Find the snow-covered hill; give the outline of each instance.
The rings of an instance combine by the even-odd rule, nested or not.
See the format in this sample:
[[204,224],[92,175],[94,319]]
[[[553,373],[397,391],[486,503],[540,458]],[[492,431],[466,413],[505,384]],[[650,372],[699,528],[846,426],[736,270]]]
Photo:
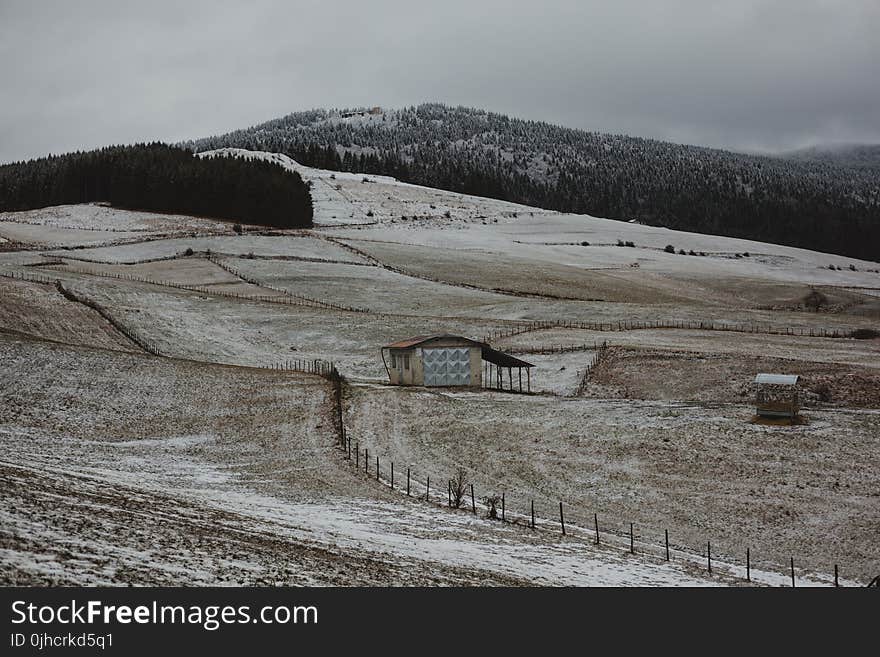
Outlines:
[[466,108],[429,104],[397,110],[318,110],[296,113],[249,128],[188,143],[197,152],[227,147],[283,153],[309,166],[342,171],[389,175],[409,182],[552,209],[628,220],[634,218],[650,224],[793,245],[876,260],[875,244],[880,243],[880,174],[871,168],[839,166],[828,162],[756,156],[619,135],[593,133]]

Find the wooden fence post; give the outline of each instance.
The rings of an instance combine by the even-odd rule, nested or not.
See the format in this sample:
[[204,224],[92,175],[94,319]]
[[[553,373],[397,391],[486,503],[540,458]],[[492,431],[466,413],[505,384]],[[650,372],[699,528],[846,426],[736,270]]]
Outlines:
[[668,530],[669,529],[665,530],[665,541],[666,557],[666,561],[670,561],[669,539],[668,538]]
[[365,473],[368,473],[368,464],[369,460],[368,455],[368,448],[365,447]]
[[470,485],[470,489],[472,501],[472,511],[475,516],[476,513],[474,487],[472,483]]
[[747,547],[746,564],[746,577],[747,581],[751,582],[750,575],[750,548]]
[[708,571],[711,575],[712,570],[711,565],[711,542],[707,540],[707,555]]
[[630,551],[633,555],[634,553],[634,540],[633,523],[630,523]]
[[407,496],[410,496],[410,469],[408,466],[407,471]]
[[428,475],[426,482],[426,501],[429,501],[430,480],[430,478]]
[[535,519],[534,504],[534,500],[531,500],[531,528],[534,529],[535,527]]
[[839,587],[838,572],[838,567],[836,563],[834,566],[834,587]]
[[376,480],[379,481],[380,475],[379,462],[379,458],[380,457],[376,456]]
[[394,486],[394,465],[392,461],[391,464],[391,482],[390,486],[393,490]]
[[566,534],[564,519],[563,510],[563,505],[561,501],[559,503],[560,518],[562,533],[563,536],[567,535]]
[[506,522],[505,515],[505,494],[506,493],[502,492],[502,497],[501,501],[502,505],[502,522]]
[[795,577],[794,564],[793,557],[794,556],[790,557],[791,579],[793,589],[795,586]]
[[600,540],[599,537],[599,532],[597,515],[598,514],[594,513],[595,538],[595,540],[596,545],[599,545]]

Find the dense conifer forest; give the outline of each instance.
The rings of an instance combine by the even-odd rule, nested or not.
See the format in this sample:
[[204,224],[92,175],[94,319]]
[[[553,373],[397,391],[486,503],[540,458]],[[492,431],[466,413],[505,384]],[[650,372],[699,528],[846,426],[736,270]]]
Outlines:
[[0,211],[17,211],[56,205],[104,201],[121,208],[203,216],[282,228],[308,227],[312,225],[312,205],[308,188],[297,173],[289,171],[273,163],[234,157],[195,157],[190,150],[159,143],[113,146],[97,150],[53,156],[0,166]]
[[761,240],[876,260],[880,257],[880,173],[875,168],[848,166],[820,159],[803,160],[750,155],[639,138],[586,132],[467,108],[430,104],[399,110],[316,110],[292,114],[251,128],[187,143],[194,150],[234,147],[284,153],[307,165],[330,169],[391,175],[408,182],[564,211],[665,226],[678,229]]

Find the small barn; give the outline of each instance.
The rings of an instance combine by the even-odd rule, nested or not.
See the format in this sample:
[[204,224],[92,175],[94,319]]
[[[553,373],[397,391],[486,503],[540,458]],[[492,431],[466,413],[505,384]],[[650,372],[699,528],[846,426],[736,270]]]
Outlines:
[[799,412],[799,400],[798,375],[759,373],[754,379],[756,412],[758,416],[774,418],[796,418]]
[[[380,351],[391,385],[488,387],[530,393],[530,369],[535,365],[491,348],[488,344],[465,337],[447,334],[438,334],[404,339],[385,346]],[[517,370],[516,383],[513,374],[513,369]],[[525,381],[522,377],[525,369]]]

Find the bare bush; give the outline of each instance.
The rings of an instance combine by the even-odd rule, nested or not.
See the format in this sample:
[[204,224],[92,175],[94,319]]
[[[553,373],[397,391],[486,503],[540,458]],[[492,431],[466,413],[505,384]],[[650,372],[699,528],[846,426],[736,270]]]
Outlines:
[[832,401],[832,392],[831,388],[828,383],[823,382],[817,385],[812,388],[812,392],[817,395],[819,401],[824,403],[828,403]]
[[462,467],[458,467],[454,475],[450,480],[449,483],[452,507],[456,508],[461,508],[465,497],[468,486],[466,470]]
[[498,515],[497,508],[500,503],[502,498],[499,495],[495,494],[485,498],[484,502],[487,508],[487,518],[492,519],[498,519]]
[[828,305],[828,299],[824,294],[815,288],[811,288],[811,291],[803,299],[804,306],[817,312],[823,307]]

